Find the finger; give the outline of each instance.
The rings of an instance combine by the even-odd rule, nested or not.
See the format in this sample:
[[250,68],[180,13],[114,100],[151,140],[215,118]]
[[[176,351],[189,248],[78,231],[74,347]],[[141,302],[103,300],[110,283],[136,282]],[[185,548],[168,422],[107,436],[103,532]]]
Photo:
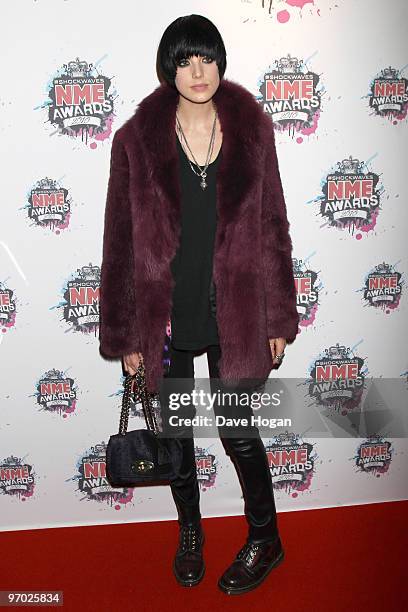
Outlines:
[[[276,356],[273,362],[274,363],[278,365],[280,365],[282,362],[284,355],[282,355],[283,351],[278,352],[280,353],[276,353]],[[281,357],[277,356],[280,355]]]
[[130,365],[126,364],[124,367],[125,371],[132,376],[136,373],[136,370]]

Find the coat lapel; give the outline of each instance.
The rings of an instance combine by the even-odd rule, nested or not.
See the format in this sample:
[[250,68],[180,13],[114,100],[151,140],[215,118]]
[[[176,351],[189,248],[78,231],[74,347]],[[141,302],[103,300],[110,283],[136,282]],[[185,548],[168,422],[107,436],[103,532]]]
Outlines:
[[[251,188],[259,179],[261,171],[259,160],[259,140],[261,136],[258,132],[260,108],[251,93],[238,84],[223,78],[213,98],[216,105],[223,135],[223,155],[218,169],[217,188],[218,234],[222,233],[228,223],[232,222],[248,202],[246,197]],[[141,102],[134,116],[137,126],[137,134],[155,190],[167,214],[173,231],[177,234],[181,219],[179,172],[179,162],[175,134],[176,111],[179,93],[167,84],[162,84]]]

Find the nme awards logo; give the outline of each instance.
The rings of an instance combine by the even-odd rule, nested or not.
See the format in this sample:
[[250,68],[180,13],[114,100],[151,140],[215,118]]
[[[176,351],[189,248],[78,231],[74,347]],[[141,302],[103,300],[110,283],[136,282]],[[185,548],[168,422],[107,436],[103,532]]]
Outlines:
[[116,510],[122,509],[123,505],[130,502],[133,496],[133,488],[113,488],[108,481],[106,474],[106,443],[102,442],[101,444],[97,444],[84,454],[77,464],[78,474],[72,479],[78,481],[78,489],[86,498],[100,503],[105,502],[111,505],[116,502],[120,502],[115,507]]
[[87,142],[89,137],[99,140],[109,138],[113,116],[113,95],[108,93],[112,82],[108,77],[98,74],[92,64],[81,60],[77,57],[74,61],[64,64],[58,75],[52,80],[52,85],[49,92],[48,117],[51,124],[57,127],[60,133],[75,137],[79,136]]
[[18,497],[23,501],[34,494],[34,478],[35,474],[32,466],[23,462],[23,460],[11,455],[5,459],[0,465],[0,488],[2,493],[6,495],[12,495]]
[[0,281],[0,321],[2,329],[1,330],[3,334],[9,329],[15,326],[16,318],[16,301],[14,297],[14,292],[10,289],[5,286],[3,282]]
[[356,456],[354,457],[356,465],[359,468],[358,471],[363,472],[370,473],[378,477],[388,471],[392,457],[393,450],[391,448],[391,444],[389,441],[385,441],[382,436],[371,436],[358,447]]
[[94,333],[96,336],[99,324],[100,273],[101,275],[100,267],[94,266],[90,263],[89,266],[84,266],[80,269],[77,269],[77,276],[72,280],[68,281],[67,285],[64,291],[63,317],[66,322],[72,324],[74,330],[86,333]]
[[317,358],[311,370],[310,375],[312,380],[309,384],[309,395],[315,399],[317,404],[329,407],[345,415],[360,403],[364,387],[364,374],[362,370],[364,363],[363,359],[352,354],[349,348],[337,345],[325,350],[325,356]]
[[62,371],[52,369],[44,374],[40,379],[37,385],[36,392],[37,403],[43,411],[53,412],[57,412],[65,418],[76,410],[77,396],[77,390],[74,386],[74,380],[64,375]]
[[320,76],[303,66],[303,61],[289,55],[288,56],[275,60],[276,68],[265,73],[258,85],[261,96],[257,98],[265,113],[270,114],[275,127],[281,130],[288,130],[292,136],[297,132],[308,135],[316,131],[321,109],[321,95]]
[[319,293],[320,287],[317,282],[317,273],[311,270],[306,268],[303,261],[296,258],[292,259],[297,297],[297,309],[300,316],[300,321],[299,325],[305,327],[313,324],[317,313]]
[[217,463],[215,455],[210,453],[206,449],[196,446],[195,449],[196,466],[197,472],[197,478],[200,486],[203,491],[215,485],[215,483],[217,472]]
[[[316,198],[320,203],[320,213],[330,226],[342,229],[346,228],[353,233],[355,229],[367,232],[375,227],[380,208],[380,198],[379,175],[364,169],[365,163],[351,157],[337,163],[338,169],[331,172],[323,179],[322,186],[323,195]],[[361,239],[361,234],[357,234],[356,238]]]
[[375,112],[373,114],[385,117],[392,121],[396,125],[400,121],[406,118],[408,106],[408,80],[402,77],[399,70],[389,67],[382,70],[380,75],[377,75],[372,82],[370,88],[370,92],[368,95],[370,108]]
[[[317,456],[313,448],[312,444],[302,441],[298,434],[286,432],[273,438],[271,443],[266,444],[265,447],[274,487],[288,493],[291,491],[303,491],[310,488],[313,475],[315,471],[315,465]],[[294,492],[293,497],[298,496]]]
[[372,306],[383,309],[388,313],[395,309],[399,306],[402,291],[401,274],[394,269],[392,265],[383,262],[375,267],[368,275],[365,280],[365,284],[362,290],[364,299]]
[[68,195],[68,190],[57,184],[57,181],[47,177],[37,181],[36,185],[30,192],[28,196],[28,202],[25,208],[28,214],[28,218],[33,221],[33,225],[35,225],[49,228],[57,234],[62,230],[68,227],[71,214],[71,200]]

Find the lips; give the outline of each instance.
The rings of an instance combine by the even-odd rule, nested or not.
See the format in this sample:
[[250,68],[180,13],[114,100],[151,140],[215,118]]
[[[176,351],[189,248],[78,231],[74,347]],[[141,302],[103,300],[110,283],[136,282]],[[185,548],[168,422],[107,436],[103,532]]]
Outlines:
[[200,85],[196,85],[192,86],[193,89],[200,90],[207,88],[209,86],[206,84],[202,84]]

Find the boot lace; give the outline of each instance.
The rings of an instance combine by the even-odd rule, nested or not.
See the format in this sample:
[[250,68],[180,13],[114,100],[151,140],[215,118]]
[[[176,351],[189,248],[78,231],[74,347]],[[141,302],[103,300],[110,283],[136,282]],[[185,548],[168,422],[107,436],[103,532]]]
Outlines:
[[195,551],[199,550],[200,544],[200,533],[201,531],[199,527],[189,526],[181,526],[181,538],[180,546],[181,550],[188,550]]
[[237,559],[243,560],[247,565],[251,565],[256,555],[256,554],[260,547],[260,545],[258,544],[247,542],[240,550],[237,555]]

